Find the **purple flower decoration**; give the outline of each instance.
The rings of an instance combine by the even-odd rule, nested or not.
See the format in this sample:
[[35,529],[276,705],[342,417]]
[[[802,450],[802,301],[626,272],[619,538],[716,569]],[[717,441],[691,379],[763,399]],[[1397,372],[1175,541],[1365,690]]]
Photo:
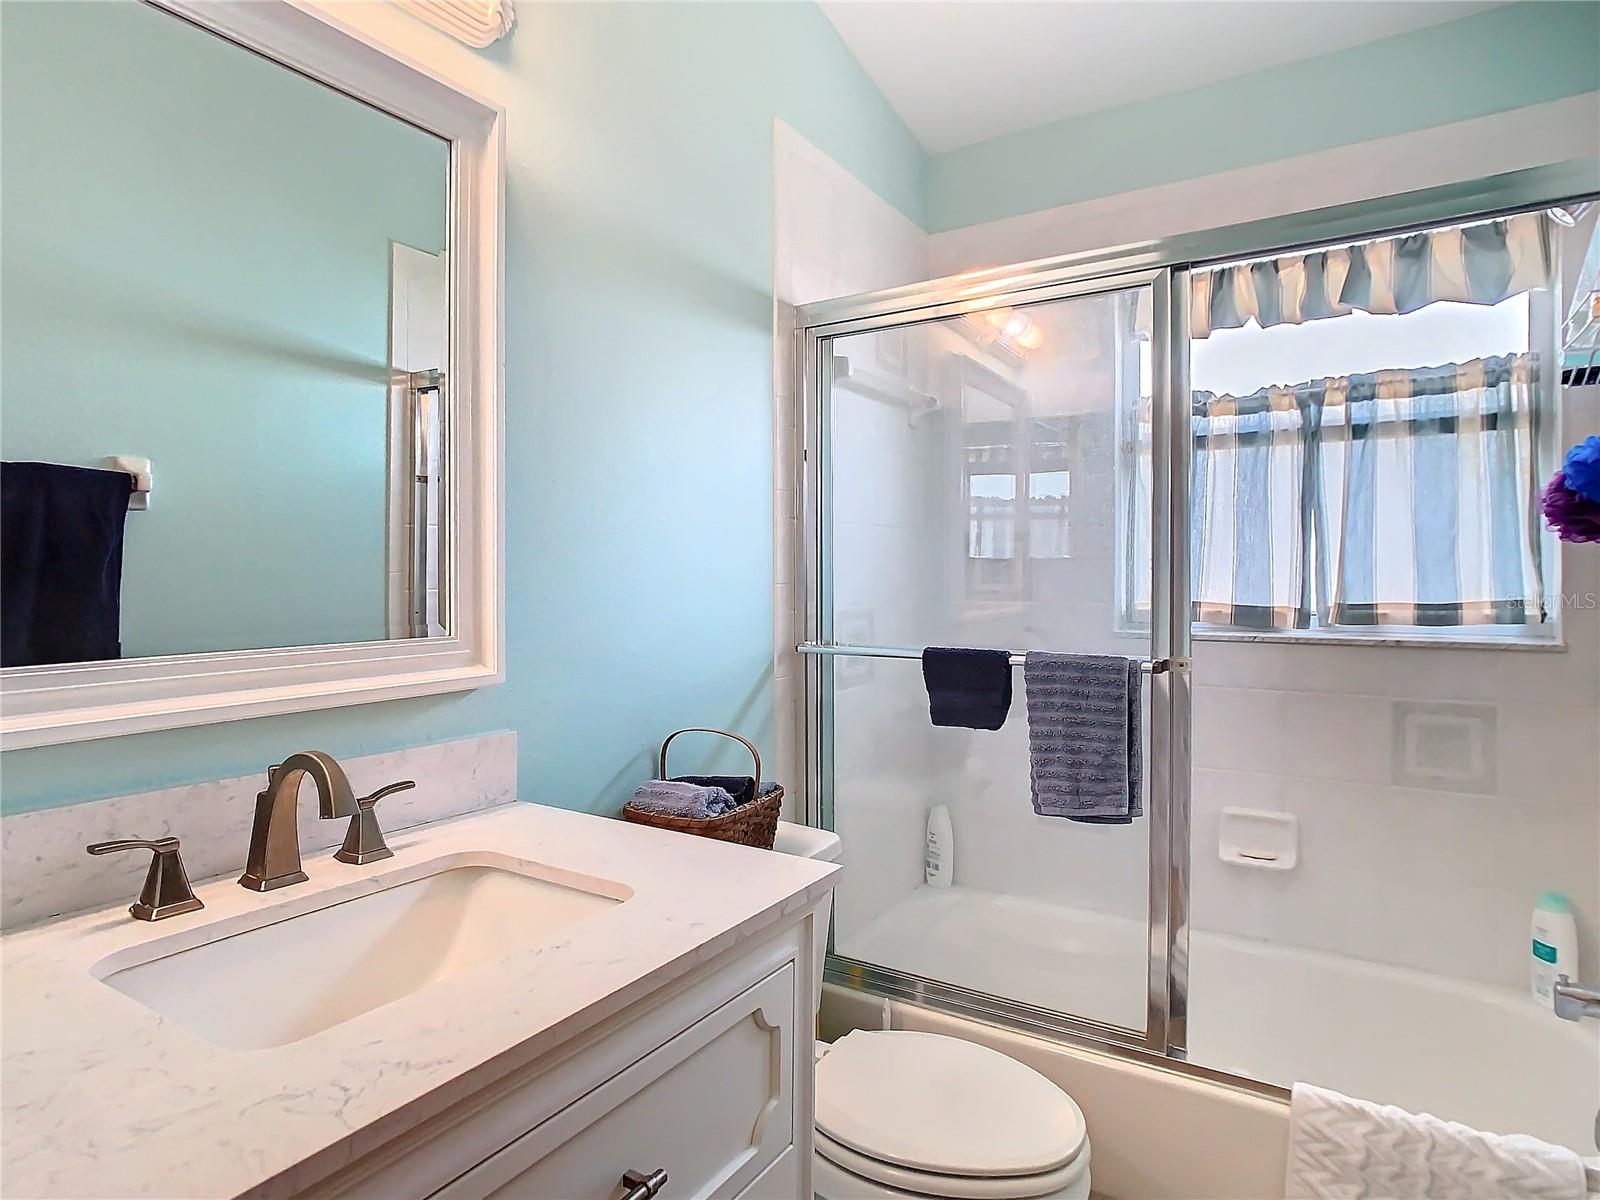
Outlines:
[[1600,435],[1592,435],[1573,447],[1567,454],[1564,462],[1563,473],[1567,487],[1595,504],[1600,504]]
[[1571,542],[1600,542],[1600,503],[1568,486],[1565,471],[1559,471],[1552,478],[1544,490],[1541,502],[1542,510],[1549,525],[1561,540]]

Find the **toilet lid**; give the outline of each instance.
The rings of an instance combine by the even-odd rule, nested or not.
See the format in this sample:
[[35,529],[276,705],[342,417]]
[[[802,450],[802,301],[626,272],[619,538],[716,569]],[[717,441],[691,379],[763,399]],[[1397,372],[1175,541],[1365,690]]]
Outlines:
[[947,1036],[907,1031],[855,1031],[837,1041],[816,1066],[816,1125],[828,1138],[866,1156],[921,1171],[968,1177],[1037,1175],[1060,1168],[1076,1158],[1087,1136],[1082,1115],[1073,1099],[1040,1073],[988,1047]]

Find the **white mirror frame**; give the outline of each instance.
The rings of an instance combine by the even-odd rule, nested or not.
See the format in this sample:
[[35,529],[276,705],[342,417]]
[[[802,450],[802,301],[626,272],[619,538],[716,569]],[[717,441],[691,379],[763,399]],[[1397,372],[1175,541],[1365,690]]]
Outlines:
[[22,748],[476,688],[504,681],[502,418],[504,110],[343,26],[285,0],[145,0],[172,14],[446,139],[451,145],[449,220],[452,385],[449,401],[453,429],[444,499],[453,529],[449,590],[453,627],[448,637],[222,652],[7,669],[0,673],[0,749]]

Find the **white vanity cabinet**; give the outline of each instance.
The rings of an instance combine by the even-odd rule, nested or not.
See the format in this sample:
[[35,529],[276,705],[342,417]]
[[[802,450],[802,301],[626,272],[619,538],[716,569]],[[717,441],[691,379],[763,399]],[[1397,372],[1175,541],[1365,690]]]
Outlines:
[[809,1189],[812,1109],[811,1088],[815,1011],[809,964],[815,912],[807,911],[770,937],[720,957],[655,995],[642,998],[547,1057],[508,1074],[367,1155],[303,1195],[368,1200],[431,1197],[448,1200],[618,1200],[630,1194],[622,1176],[666,1171],[663,1200],[703,1197],[718,1200],[793,1200]]
[[190,1196],[285,1200],[406,1200],[494,1196],[532,1200],[624,1200],[623,1175],[667,1173],[658,1197],[778,1200],[808,1195],[812,1147],[815,968],[837,866],[535,804],[517,803],[406,832],[391,858],[360,868],[315,855],[299,885],[259,895],[224,876],[196,889],[205,907],[166,922],[131,921],[123,908],[92,910],[5,936],[0,1165],[7,1196],[160,1200]]

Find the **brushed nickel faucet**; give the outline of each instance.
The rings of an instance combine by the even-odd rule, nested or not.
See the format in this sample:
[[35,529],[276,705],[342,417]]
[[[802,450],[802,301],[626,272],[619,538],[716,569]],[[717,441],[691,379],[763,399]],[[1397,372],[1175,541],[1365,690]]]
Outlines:
[[86,847],[87,853],[95,856],[142,848],[154,852],[138,901],[128,909],[136,920],[154,921],[202,909],[204,904],[194,895],[181,858],[179,838],[169,836],[157,839],[121,839],[91,844]]
[[345,772],[331,756],[321,751],[298,752],[269,768],[267,788],[258,794],[246,869],[238,882],[247,889],[265,892],[305,881],[309,877],[303,872],[298,832],[297,796],[302,777],[309,776],[317,786],[319,819],[356,816],[358,808]]

